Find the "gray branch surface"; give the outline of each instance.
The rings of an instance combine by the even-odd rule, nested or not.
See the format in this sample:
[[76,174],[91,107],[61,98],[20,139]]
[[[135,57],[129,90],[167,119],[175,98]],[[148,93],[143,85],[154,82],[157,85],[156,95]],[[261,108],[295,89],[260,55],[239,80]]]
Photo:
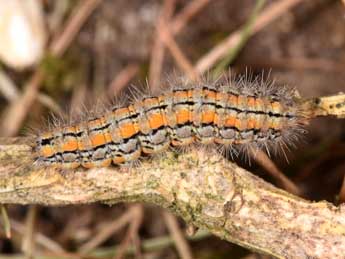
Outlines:
[[28,139],[20,138],[16,139],[0,139],[0,204],[41,204],[49,206],[98,202],[113,204],[120,202],[149,202],[168,209],[180,216],[187,222],[197,227],[204,228],[221,238],[259,252],[268,254],[281,258],[345,258],[345,206],[338,207],[326,202],[310,202],[292,195],[275,187],[225,159],[219,154],[196,150],[180,155],[169,152],[163,156],[148,159],[139,166],[128,170],[112,167],[88,170],[81,168],[75,171],[63,171],[52,168],[40,168],[33,165],[32,148]]

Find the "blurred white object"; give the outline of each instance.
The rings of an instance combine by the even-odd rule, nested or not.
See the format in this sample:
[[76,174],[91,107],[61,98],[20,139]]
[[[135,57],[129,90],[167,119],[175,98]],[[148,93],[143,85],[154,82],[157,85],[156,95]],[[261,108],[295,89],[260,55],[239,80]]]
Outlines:
[[0,60],[11,67],[18,69],[22,69],[33,65],[39,61],[43,55],[46,37],[46,34],[41,4],[39,0],[0,0]]

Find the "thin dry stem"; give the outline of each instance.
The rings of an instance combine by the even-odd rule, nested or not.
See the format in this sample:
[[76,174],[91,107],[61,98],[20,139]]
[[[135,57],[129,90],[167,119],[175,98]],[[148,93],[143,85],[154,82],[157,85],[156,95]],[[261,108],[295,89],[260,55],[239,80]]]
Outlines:
[[[135,244],[136,239],[138,239],[138,231],[141,224],[142,223],[143,211],[142,205],[138,204],[136,204],[131,206],[131,217],[132,221],[131,222],[128,230],[125,237],[122,242],[119,249],[114,258],[115,259],[121,259],[124,257],[125,253],[129,246],[131,241]],[[141,255],[140,250],[136,250],[137,255],[140,254],[139,257],[141,257]]]
[[343,203],[345,202],[345,177],[344,175],[342,184],[339,194],[339,200],[342,204]]
[[75,8],[69,19],[66,23],[66,25],[61,34],[57,34],[53,40],[49,48],[51,54],[57,56],[61,56],[66,50],[73,40],[75,36],[79,31],[81,27],[96,8],[101,2],[101,0],[89,0],[85,1],[79,1],[78,5]]
[[293,183],[289,178],[284,175],[270,158],[263,151],[259,150],[257,150],[253,156],[254,160],[259,164],[273,177],[278,181],[279,185],[289,192],[300,196],[302,193],[298,186]]
[[12,235],[11,228],[11,226],[7,211],[6,206],[2,204],[0,210],[1,208],[2,223],[4,230],[6,238],[10,239]]
[[193,0],[188,3],[183,10],[180,11],[174,18],[174,19],[171,24],[171,30],[173,35],[175,35],[179,33],[197,13],[201,11],[210,1],[211,0]]
[[271,60],[256,60],[253,62],[248,62],[244,68],[248,67],[255,68],[257,67],[261,69],[265,68],[269,69],[276,68],[282,68],[294,70],[319,70],[327,72],[336,72],[338,73],[343,72],[345,64],[342,60],[341,62],[323,58],[307,57],[292,57],[290,58],[285,57],[281,58],[275,58]]
[[[230,49],[237,45],[241,39],[241,35],[242,29],[238,29],[221,42],[202,57],[198,61],[195,66],[195,70],[199,73],[202,74],[211,68],[219,60],[225,55],[228,54],[229,49]],[[303,0],[282,0],[273,3],[268,7],[259,15],[255,21],[251,33],[254,34],[265,28],[269,24],[295,6]]]
[[[203,9],[207,4],[210,0],[196,0],[192,1],[181,10],[181,12],[176,15],[174,19],[170,22],[169,21],[174,11],[175,1],[166,0],[164,4],[161,14],[157,23],[156,33],[154,42],[150,61],[149,84],[152,90],[156,90],[159,86],[163,63],[164,59],[165,47],[162,41],[160,36],[161,32],[167,29],[171,29],[172,35],[177,35],[199,11]],[[169,48],[175,58],[178,55],[184,57],[184,54],[178,49],[177,44],[172,45],[171,40],[167,42],[170,43]],[[187,69],[193,77],[198,77],[192,74],[196,73],[191,71],[194,70],[190,64]],[[173,41],[173,38],[170,34],[170,36]],[[177,54],[175,53],[177,48]]]
[[139,71],[139,65],[137,64],[128,64],[124,69],[120,71],[112,81],[109,86],[108,89],[108,93],[112,96],[117,96],[121,91],[135,76]]
[[37,96],[39,87],[43,79],[43,75],[40,70],[36,70],[28,82],[24,87],[24,93],[20,96],[18,100],[14,102],[7,108],[5,110],[2,115],[1,124],[1,132],[2,136],[12,136],[16,134],[30,109],[29,109]]
[[[344,174],[343,179],[342,185],[339,192],[339,201],[337,202],[341,203],[344,203],[345,201],[345,176]],[[344,172],[345,168],[345,162],[343,165],[342,164],[338,170],[342,173]]]
[[13,81],[11,79],[4,71],[0,69],[0,92],[1,94],[7,101],[12,102],[16,101],[19,95],[19,92],[17,87]]
[[34,254],[35,244],[34,240],[35,231],[36,213],[36,209],[37,209],[35,205],[30,206],[30,207],[26,217],[26,221],[25,232],[23,236],[22,243],[22,249],[27,258],[32,258],[33,254]]
[[[41,233],[37,231],[35,231],[34,240],[34,242],[52,252],[59,253],[65,253],[64,249],[57,243],[53,240],[49,238]],[[11,219],[11,228],[14,230],[12,231],[17,233],[21,236],[24,236],[27,227],[21,223],[13,219]]]
[[164,220],[173,239],[174,239],[175,245],[179,254],[180,258],[185,259],[192,259],[193,257],[191,249],[182,232],[179,227],[178,222],[175,216],[170,213],[165,211],[163,214]]
[[185,73],[191,81],[197,81],[200,79],[199,76],[194,69],[191,63],[183,53],[172,36],[167,26],[163,26],[161,32],[161,36],[163,41],[169,50],[175,60],[177,64]]
[[122,215],[104,228],[90,240],[86,243],[81,246],[79,250],[81,253],[85,254],[97,247],[99,245],[106,240],[112,235],[122,228],[126,226],[130,221],[132,216],[132,211],[131,209],[127,211]]
[[159,87],[162,68],[164,57],[165,49],[164,44],[161,40],[160,35],[162,28],[170,19],[174,11],[175,7],[175,0],[165,0],[157,25],[156,31],[155,38],[153,45],[150,62],[149,77],[149,85],[154,92]]

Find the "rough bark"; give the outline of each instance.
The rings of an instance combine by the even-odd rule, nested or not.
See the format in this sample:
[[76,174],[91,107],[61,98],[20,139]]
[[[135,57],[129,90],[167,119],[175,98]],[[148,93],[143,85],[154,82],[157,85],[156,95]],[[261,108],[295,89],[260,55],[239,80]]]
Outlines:
[[259,252],[268,254],[281,258],[344,258],[345,250],[345,206],[338,207],[326,202],[311,202],[292,195],[275,187],[225,159],[218,154],[195,150],[178,156],[170,151],[163,156],[145,160],[141,165],[128,170],[115,167],[87,170],[81,168],[75,171],[63,171],[52,168],[41,168],[34,166],[31,148],[27,143],[32,143],[27,139],[0,139],[0,203],[9,204],[41,204],[49,206],[98,202],[113,204],[120,202],[148,202],[169,209],[194,226],[206,229],[221,238]]

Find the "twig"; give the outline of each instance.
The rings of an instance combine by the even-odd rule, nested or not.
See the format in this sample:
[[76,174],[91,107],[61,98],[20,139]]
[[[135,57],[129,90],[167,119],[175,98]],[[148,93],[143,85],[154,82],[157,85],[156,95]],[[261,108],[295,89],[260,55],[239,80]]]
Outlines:
[[177,220],[175,216],[168,212],[164,211],[163,214],[164,220],[173,239],[174,239],[175,245],[179,253],[181,259],[189,259],[193,258],[191,249],[188,244],[185,238],[178,225],[178,224]]
[[[194,152],[180,156],[177,160],[170,153],[167,158],[155,159],[151,162],[143,162],[141,167],[128,173],[120,172],[114,168],[105,168],[86,171],[80,169],[72,173],[63,174],[50,168],[30,170],[30,166],[25,163],[25,155],[21,160],[20,165],[15,167],[14,162],[3,166],[0,172],[0,201],[6,203],[40,203],[52,205],[71,203],[87,203],[95,201],[102,201],[110,203],[125,201],[152,202],[160,206],[168,207],[187,221],[199,227],[205,228],[217,235],[229,241],[235,242],[253,249],[279,256],[285,256],[296,258],[305,255],[323,258],[339,256],[345,248],[345,216],[345,206],[337,208],[325,202],[313,203],[303,200],[277,189],[233,164],[229,163],[219,156]],[[20,145],[19,150],[24,150]]]

